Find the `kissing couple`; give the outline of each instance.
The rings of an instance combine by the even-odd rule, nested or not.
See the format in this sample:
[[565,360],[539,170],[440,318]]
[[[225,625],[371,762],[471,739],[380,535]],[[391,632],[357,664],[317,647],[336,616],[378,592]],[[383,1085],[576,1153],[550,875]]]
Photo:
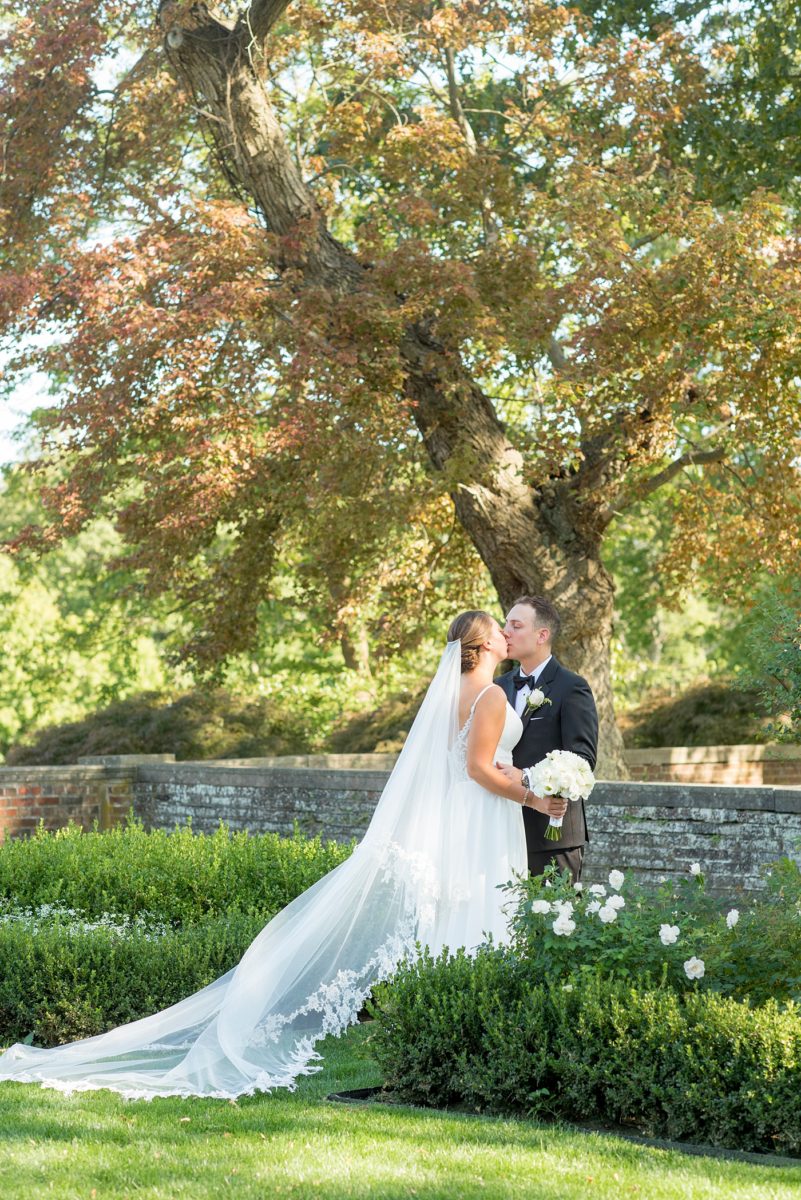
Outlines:
[[[464,612],[452,621],[440,662],[364,836],[350,857],[291,902],[263,927],[234,969],[172,1007],[90,1038],[49,1049],[17,1043],[0,1056],[0,1080],[36,1083],[68,1092],[107,1088],[130,1098],[202,1096],[228,1100],[277,1087],[295,1088],[298,1077],[320,1069],[317,1042],[354,1024],[372,988],[426,946],[434,954],[463,947],[470,954],[487,938],[502,946],[509,938],[502,885],[553,862],[579,879],[587,833],[583,804],[533,793],[527,771],[555,749],[572,751],[595,768],[598,720],[587,681],[564,668],[551,653],[559,628],[559,615],[546,598],[523,596],[511,607],[504,628],[486,611]],[[561,837],[553,842],[544,836],[551,818],[563,818]],[[493,680],[495,670],[509,656],[521,666]]]

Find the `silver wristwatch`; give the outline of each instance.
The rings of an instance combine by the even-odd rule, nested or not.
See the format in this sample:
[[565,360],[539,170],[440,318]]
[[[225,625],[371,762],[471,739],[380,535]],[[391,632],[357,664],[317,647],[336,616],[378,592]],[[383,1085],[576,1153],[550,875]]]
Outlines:
[[521,772],[521,783],[526,789],[531,790],[530,786],[529,773],[529,768],[524,768]]

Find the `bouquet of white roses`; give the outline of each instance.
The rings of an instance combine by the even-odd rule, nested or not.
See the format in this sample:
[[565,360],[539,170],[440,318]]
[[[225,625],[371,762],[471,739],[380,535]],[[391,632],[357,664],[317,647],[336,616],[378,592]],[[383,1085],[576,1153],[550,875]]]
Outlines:
[[[595,780],[593,773],[586,759],[572,752],[558,749],[548,753],[545,758],[528,771],[529,789],[539,796],[561,796],[571,801],[588,798],[593,788]],[[563,819],[551,817],[544,836],[549,840],[556,840],[560,838]]]

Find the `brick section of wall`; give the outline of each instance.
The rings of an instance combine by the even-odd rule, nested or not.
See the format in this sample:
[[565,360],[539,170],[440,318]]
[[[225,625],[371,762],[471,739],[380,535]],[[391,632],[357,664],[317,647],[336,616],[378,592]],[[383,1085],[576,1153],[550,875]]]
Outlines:
[[638,781],[723,784],[735,786],[760,785],[783,787],[801,786],[801,746],[793,745],[762,746],[758,745],[739,745],[733,746],[683,747],[656,748],[626,751],[625,758],[630,778]]
[[71,820],[85,828],[91,828],[96,821],[101,828],[107,828],[122,820],[133,804],[133,784],[135,773],[129,769],[112,772],[101,766],[79,767],[30,767],[0,768],[0,841],[7,837],[27,836],[34,832],[41,820],[47,830],[62,828]]

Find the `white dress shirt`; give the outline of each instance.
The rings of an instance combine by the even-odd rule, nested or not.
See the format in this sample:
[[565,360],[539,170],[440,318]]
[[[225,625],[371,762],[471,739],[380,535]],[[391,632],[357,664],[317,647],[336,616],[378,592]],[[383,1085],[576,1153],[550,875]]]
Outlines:
[[[519,716],[523,715],[525,703],[532,690],[531,686],[524,686],[517,691],[515,697],[515,710]],[[535,685],[547,665],[550,661],[552,656],[550,655],[530,673],[529,678],[533,678]],[[526,674],[518,668],[518,675]]]

